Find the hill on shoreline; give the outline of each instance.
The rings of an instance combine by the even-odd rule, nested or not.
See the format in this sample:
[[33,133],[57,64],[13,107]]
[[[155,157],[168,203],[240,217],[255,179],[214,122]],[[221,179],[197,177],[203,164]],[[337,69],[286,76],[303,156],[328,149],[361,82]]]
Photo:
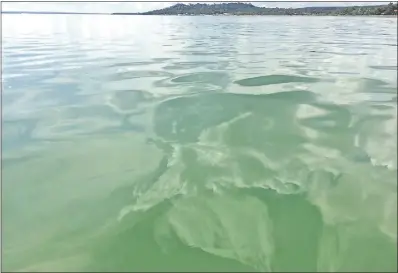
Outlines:
[[112,13],[115,15],[397,15],[397,3],[391,3],[387,5],[363,6],[337,7],[315,7],[293,8],[273,8],[259,7],[252,4],[235,2],[233,3],[227,3],[205,4],[201,3],[193,4],[186,4],[180,3],[166,8],[140,13]]

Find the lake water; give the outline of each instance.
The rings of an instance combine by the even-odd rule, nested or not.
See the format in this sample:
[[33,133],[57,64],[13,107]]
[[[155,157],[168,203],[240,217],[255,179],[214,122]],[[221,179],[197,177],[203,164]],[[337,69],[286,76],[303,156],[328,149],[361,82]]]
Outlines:
[[15,271],[183,271],[397,271],[397,22],[395,18],[353,17],[250,17],[218,16],[183,17],[60,15],[2,15],[2,189],[3,269]]

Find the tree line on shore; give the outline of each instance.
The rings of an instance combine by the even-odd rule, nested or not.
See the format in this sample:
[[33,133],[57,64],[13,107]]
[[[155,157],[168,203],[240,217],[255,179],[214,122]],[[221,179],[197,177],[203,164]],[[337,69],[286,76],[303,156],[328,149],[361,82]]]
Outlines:
[[[196,4],[177,4],[170,7],[137,14],[144,15],[310,15],[351,16],[357,16],[361,15],[365,16],[380,15],[397,15],[397,3],[390,3],[387,5],[363,6],[337,7],[316,7],[294,8],[273,8],[259,7],[252,4],[240,3],[234,2],[236,3],[227,3],[205,4],[198,3]],[[119,14],[133,14],[131,13],[116,13]]]

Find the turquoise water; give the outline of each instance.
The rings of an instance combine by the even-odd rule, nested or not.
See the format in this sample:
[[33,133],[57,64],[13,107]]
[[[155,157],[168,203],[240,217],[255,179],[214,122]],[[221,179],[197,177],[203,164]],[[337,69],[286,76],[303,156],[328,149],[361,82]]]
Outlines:
[[150,271],[397,271],[397,22],[395,18],[347,17],[238,17],[230,16],[172,17],[49,15],[2,15],[2,185],[3,271]]

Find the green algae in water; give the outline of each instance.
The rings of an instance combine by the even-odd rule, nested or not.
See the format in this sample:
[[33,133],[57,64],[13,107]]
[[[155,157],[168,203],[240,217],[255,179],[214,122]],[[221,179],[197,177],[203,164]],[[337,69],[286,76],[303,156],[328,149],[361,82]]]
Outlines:
[[[302,272],[397,271],[397,210],[397,139],[396,70],[397,48],[386,46],[398,37],[391,18],[342,18],[244,17],[169,17],[101,16],[101,24],[91,16],[69,18],[36,15],[24,18],[26,24],[21,28],[19,15],[4,15],[3,24],[2,186],[3,270],[8,271],[83,271],[87,272],[178,271],[268,272],[291,271]],[[380,45],[363,48],[363,54],[350,54],[357,45],[377,36]],[[81,33],[80,18],[88,28]],[[148,24],[150,28],[125,28]],[[334,41],[341,39],[351,41],[343,44]]]

